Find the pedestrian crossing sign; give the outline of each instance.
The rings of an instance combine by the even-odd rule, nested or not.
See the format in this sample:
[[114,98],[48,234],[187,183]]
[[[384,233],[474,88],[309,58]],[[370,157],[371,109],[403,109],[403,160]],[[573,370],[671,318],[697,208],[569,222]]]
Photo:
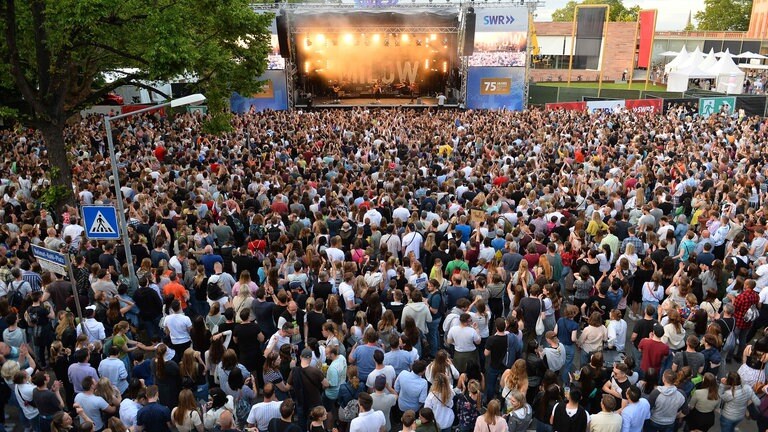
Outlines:
[[84,226],[86,235],[89,239],[104,240],[115,240],[120,238],[119,226],[118,222],[116,209],[111,206],[106,206],[101,205],[97,206],[83,206],[82,209]]

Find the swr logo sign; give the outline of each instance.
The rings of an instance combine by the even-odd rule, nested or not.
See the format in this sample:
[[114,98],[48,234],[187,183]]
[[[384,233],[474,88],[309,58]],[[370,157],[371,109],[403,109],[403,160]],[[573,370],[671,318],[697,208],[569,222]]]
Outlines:
[[484,16],[484,25],[488,26],[489,25],[508,25],[512,24],[515,20],[514,16],[495,15],[493,16]]

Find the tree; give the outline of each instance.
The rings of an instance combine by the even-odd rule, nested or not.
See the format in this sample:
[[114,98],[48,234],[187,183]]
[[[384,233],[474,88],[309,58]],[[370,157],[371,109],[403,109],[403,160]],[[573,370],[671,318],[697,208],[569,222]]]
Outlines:
[[698,23],[698,29],[705,31],[748,31],[752,7],[752,0],[705,0],[705,8],[695,14],[695,18]]
[[613,22],[618,21],[630,22],[637,21],[640,7],[636,6],[630,8],[626,8],[621,0],[585,0],[580,3],[570,0],[564,7],[555,10],[552,14],[552,20],[556,22],[573,22],[575,10],[577,5],[589,5],[606,4],[610,6],[609,21]]
[[[40,130],[48,150],[51,186],[62,200],[57,205],[74,202],[71,171],[64,135],[65,122],[83,108],[98,102],[108,93],[123,85],[134,85],[158,92],[144,83],[151,81],[166,81],[185,73],[195,74],[198,78],[197,89],[207,94],[210,111],[223,110],[225,100],[233,90],[248,95],[261,87],[258,78],[265,69],[270,40],[268,26],[273,15],[255,13],[247,0],[124,0],[118,2],[107,0],[0,0],[0,94],[9,96],[2,101],[14,101],[22,122]],[[107,84],[104,79],[105,72],[118,72],[119,78]]]

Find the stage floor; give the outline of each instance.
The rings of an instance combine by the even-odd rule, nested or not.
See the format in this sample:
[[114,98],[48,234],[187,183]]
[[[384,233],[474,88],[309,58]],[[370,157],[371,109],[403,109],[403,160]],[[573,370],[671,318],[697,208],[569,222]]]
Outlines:
[[[417,101],[413,101],[409,98],[381,98],[378,102],[371,98],[347,98],[335,102],[331,99],[327,98],[318,98],[313,101],[312,108],[341,108],[362,107],[387,108],[398,107],[421,108],[437,107],[437,98],[431,97],[420,97]],[[304,100],[296,104],[296,108],[306,108],[308,107]],[[446,107],[455,107],[455,105],[450,105],[446,104]]]

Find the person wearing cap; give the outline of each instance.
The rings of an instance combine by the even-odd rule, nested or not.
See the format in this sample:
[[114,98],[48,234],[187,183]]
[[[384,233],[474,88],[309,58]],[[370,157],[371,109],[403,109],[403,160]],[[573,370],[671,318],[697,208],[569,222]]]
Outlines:
[[300,364],[293,368],[289,374],[287,381],[287,386],[294,391],[296,399],[296,413],[298,418],[298,422],[302,430],[307,430],[308,416],[311,409],[322,404],[322,396],[323,390],[329,386],[329,382],[325,377],[320,369],[311,365],[313,353],[311,349],[306,348],[302,350],[300,357]]
[[371,395],[367,393],[361,393],[358,397],[359,411],[359,415],[350,422],[349,432],[384,432],[388,430],[386,427],[387,422],[384,413],[381,411],[373,409],[373,399]]
[[637,348],[641,355],[641,361],[640,368],[644,373],[652,368],[659,371],[664,360],[670,353],[670,349],[668,345],[662,342],[662,338],[665,333],[664,327],[658,323],[653,326],[653,330],[649,338],[642,339]]
[[76,328],[77,337],[81,335],[83,331],[83,327],[85,327],[85,333],[88,337],[89,343],[93,343],[97,341],[101,341],[106,338],[105,329],[103,324],[95,319],[94,317],[96,309],[96,305],[88,305],[83,311],[84,318],[83,325],[78,325]]

